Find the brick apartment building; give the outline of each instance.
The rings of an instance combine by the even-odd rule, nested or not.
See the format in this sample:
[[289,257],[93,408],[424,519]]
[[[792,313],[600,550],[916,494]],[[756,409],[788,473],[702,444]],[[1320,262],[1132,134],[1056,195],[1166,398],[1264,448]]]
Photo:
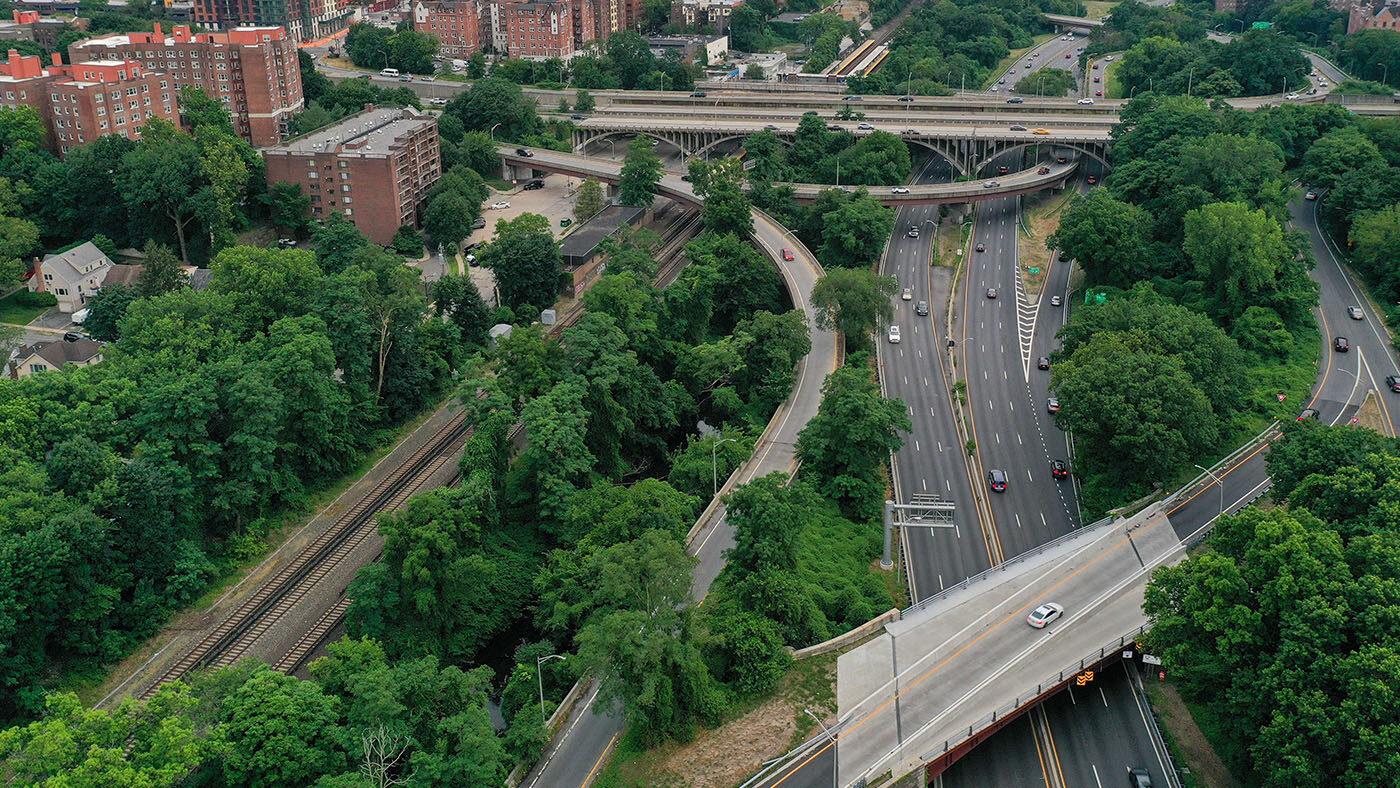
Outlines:
[[294,40],[303,41],[323,37],[347,27],[354,10],[349,0],[194,0],[191,20],[202,27],[224,29],[248,26],[262,27],[266,26],[283,27]]
[[268,186],[283,181],[299,185],[310,197],[312,219],[323,221],[333,212],[341,212],[375,243],[388,245],[401,224],[416,224],[416,210],[427,192],[442,177],[437,123],[433,115],[410,108],[370,108],[344,120],[263,151]]
[[117,134],[134,140],[140,139],[142,127],[153,117],[161,117],[178,124],[177,98],[169,74],[146,71],[142,63],[136,61],[106,60],[84,61],[64,66],[58,53],[52,53],[53,64],[45,68],[38,56],[20,56],[16,50],[10,50],[8,63],[0,63],[0,107],[30,106],[36,110],[44,124],[46,144],[61,158],[72,148],[108,134]]
[[1400,0],[1359,0],[1349,4],[1347,34],[1373,29],[1400,31]]
[[0,41],[21,40],[33,41],[47,48],[56,48],[59,34],[69,30],[86,31],[89,26],[89,20],[76,17],[46,17],[34,10],[12,10],[10,22],[0,22]]
[[488,50],[511,57],[540,60],[553,57],[568,58],[580,53],[588,42],[606,40],[612,33],[636,28],[642,13],[641,0],[416,0],[413,6],[414,29],[439,37],[443,55],[461,59],[478,51]]
[[106,60],[140,61],[146,70],[163,72],[170,78],[176,92],[186,87],[201,87],[209,96],[218,98],[229,112],[236,132],[255,146],[278,145],[286,136],[286,124],[304,105],[296,44],[283,28],[269,27],[238,28],[222,32],[193,34],[187,25],[174,26],[171,36],[165,36],[158,23],[153,32],[113,35],[77,42],[69,47],[69,61]]

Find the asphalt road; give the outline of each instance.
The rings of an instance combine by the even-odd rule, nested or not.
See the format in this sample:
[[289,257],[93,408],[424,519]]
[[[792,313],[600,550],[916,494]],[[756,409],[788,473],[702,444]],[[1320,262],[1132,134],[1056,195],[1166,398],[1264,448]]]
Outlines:
[[[1063,40],[1064,36],[1060,35],[1027,52],[997,77],[1006,80],[995,85],[995,91],[1015,95],[1019,95],[1012,88],[1029,74],[1034,74],[1044,69],[1069,70],[1073,76],[1079,76],[1077,48],[1087,46],[1087,38],[1077,34],[1070,41]],[[1029,101],[1036,99],[1034,90],[1018,92]],[[1070,91],[1069,97],[1079,97],[1078,89]],[[1066,54],[1070,55],[1069,59],[1064,58]]]

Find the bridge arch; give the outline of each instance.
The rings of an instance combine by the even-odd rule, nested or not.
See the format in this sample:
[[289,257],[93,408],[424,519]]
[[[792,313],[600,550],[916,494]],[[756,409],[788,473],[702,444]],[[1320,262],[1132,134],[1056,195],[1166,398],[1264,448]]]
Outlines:
[[612,137],[627,137],[644,136],[659,142],[664,143],[680,151],[687,159],[694,153],[688,149],[678,140],[669,136],[644,130],[609,130],[575,139],[574,150],[581,153],[589,146]]
[[1047,147],[1053,149],[1070,150],[1082,156],[1093,160],[1101,165],[1105,171],[1111,170],[1112,166],[1106,158],[1103,146],[1073,142],[1029,140],[1031,141],[1010,141],[983,152],[983,156],[971,168],[972,173],[979,172],[997,158],[1007,153],[1032,147]]
[[914,138],[903,138],[904,142],[909,145],[916,145],[931,151],[945,160],[962,176],[968,175],[968,171],[960,159],[955,150],[938,140],[929,140]]
[[[692,155],[699,156],[704,156],[712,149],[723,143],[738,139],[741,140],[751,136],[751,132],[741,134],[732,134],[715,139],[694,151]],[[783,135],[777,135],[780,143],[790,148],[794,144],[792,139]]]

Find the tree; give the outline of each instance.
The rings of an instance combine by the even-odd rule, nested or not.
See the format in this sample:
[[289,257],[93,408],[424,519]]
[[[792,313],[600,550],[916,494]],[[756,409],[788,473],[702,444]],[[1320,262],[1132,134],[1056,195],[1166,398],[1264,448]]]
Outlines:
[[689,600],[690,570],[696,560],[687,555],[681,540],[658,531],[647,531],[641,539],[609,549],[597,569],[600,579],[600,596],[620,602],[616,611],[591,619],[578,634],[579,659],[601,678],[600,696],[605,703],[621,700],[631,728],[648,744],[689,737],[698,723],[715,724],[724,704],[720,688],[709,673],[692,629],[692,613],[682,606]]
[[573,213],[576,220],[582,222],[597,214],[605,205],[602,187],[598,179],[590,177],[584,180],[580,185]]
[[556,301],[562,267],[562,258],[546,218],[536,214],[525,213],[513,220],[497,222],[495,239],[484,248],[479,255],[480,264],[491,269],[495,274],[503,305],[515,310],[528,306],[537,309],[547,308]]
[[611,62],[620,83],[619,87],[630,90],[636,88],[639,80],[645,75],[654,71],[656,61],[644,37],[632,30],[610,35],[605,44],[607,57]]
[[448,275],[433,282],[433,300],[437,314],[448,318],[460,329],[463,341],[475,344],[484,344],[491,321],[491,314],[470,276],[456,276]]
[[638,134],[630,141],[621,173],[619,185],[619,202],[624,205],[643,207],[650,206],[662,173],[660,162],[654,150],[654,142],[649,138]]
[[1377,172],[1385,169],[1386,163],[1378,147],[1356,127],[1343,127],[1330,132],[1313,142],[1304,156],[1303,178],[1308,184],[1323,188],[1330,188],[1336,185],[1341,176],[1350,171]]
[[732,48],[744,52],[755,52],[763,50],[763,42],[767,32],[767,20],[760,11],[751,4],[745,4],[735,8],[730,18],[729,32]]
[[169,248],[149,240],[143,250],[145,256],[135,284],[136,296],[142,298],[150,298],[177,289],[188,287],[189,278],[181,264]]
[[1067,70],[1051,68],[1043,68],[1021,78],[1015,85],[1015,90],[1019,95],[1044,96],[1064,96],[1071,90],[1076,87],[1074,76]]
[[476,82],[471,89],[460,94],[449,103],[445,111],[456,116],[467,130],[489,132],[495,127],[495,138],[513,140],[538,131],[542,124],[535,113],[535,102],[525,97],[520,86],[498,77],[493,76]]
[[103,287],[88,300],[87,307],[89,314],[83,325],[84,331],[94,338],[103,341],[116,341],[119,337],[118,324],[132,301],[138,297],[134,289],[125,285],[111,284]]
[[1278,224],[1261,211],[1252,211],[1242,203],[1213,203],[1185,215],[1185,248],[1212,299],[1214,311],[1223,322],[1240,313],[1249,305],[1271,306],[1294,325],[1316,300],[1316,288],[1305,276],[1292,248],[1286,241]]
[[192,133],[199,128],[208,127],[221,131],[230,136],[234,136],[234,129],[228,112],[220,102],[207,94],[201,87],[187,87],[180,90],[178,98],[182,125]]
[[485,75],[486,65],[485,55],[481,51],[476,51],[468,58],[467,73],[468,77],[473,80],[481,79]]
[[312,244],[315,248],[318,266],[328,275],[338,274],[350,266],[356,252],[368,246],[368,238],[348,219],[341,212],[331,212],[324,223],[313,229],[311,239]]
[[[460,163],[478,173],[500,173],[500,160],[496,150],[496,144],[487,132],[465,132],[461,137],[458,149]],[[456,116],[443,116],[450,117],[456,122]]]
[[201,166],[200,153],[193,139],[160,118],[154,118],[144,126],[142,140],[122,160],[122,168],[116,177],[131,212],[146,212],[166,219],[177,236],[181,261],[189,263],[186,228],[195,218],[192,208],[200,188]]
[[[210,236],[211,253],[235,243],[235,234],[245,220],[241,210],[249,180],[249,159],[260,166],[258,156],[239,139],[212,126],[201,126],[194,133],[200,152],[200,172],[209,187],[202,194],[203,210],[200,217]],[[258,182],[263,179],[259,173]]]
[[726,159],[714,164],[698,158],[692,158],[689,167],[690,178],[696,194],[703,199],[702,217],[707,229],[718,234],[733,234],[746,239],[753,231],[752,210],[747,196],[742,189],[743,171],[737,159]]
[[1146,277],[1152,265],[1145,247],[1150,237],[1151,217],[1140,207],[1115,199],[1106,189],[1094,189],[1086,196],[1077,199],[1047,241],[1047,247],[1059,251],[1064,259],[1076,261],[1084,270],[1090,284],[1128,287]]
[[422,237],[418,230],[410,224],[399,226],[390,244],[396,252],[407,257],[416,259],[422,256],[424,252],[424,245]]
[[882,205],[862,189],[857,191],[850,201],[821,216],[823,242],[818,251],[818,256],[824,266],[864,268],[874,263],[879,257],[894,225],[894,211]]
[[594,110],[596,106],[595,100],[590,92],[585,89],[580,89],[576,92],[574,110],[581,113],[586,112],[590,112]]
[[1361,213],[1352,222],[1348,240],[1352,248],[1354,263],[1368,282],[1382,289],[1387,301],[1393,301],[1400,290],[1400,274],[1394,263],[1400,256],[1400,204]]
[[902,399],[884,399],[868,367],[847,365],[834,371],[826,379],[818,412],[799,433],[797,451],[804,468],[810,468],[822,482],[825,495],[840,504],[844,513],[855,520],[870,520],[878,517],[884,489],[883,469],[889,456],[904,444],[900,432],[912,431],[912,423]]
[[472,232],[473,216],[471,208],[466,199],[455,191],[443,191],[432,197],[428,203],[423,215],[423,226],[432,242],[455,252],[461,244]]
[[755,63],[750,65],[744,70],[743,79],[754,81],[761,81],[766,79],[763,68],[759,65]]
[[760,574],[790,570],[794,562],[799,536],[805,524],[805,508],[797,500],[785,473],[775,472],[738,487],[728,497],[727,517],[734,530],[735,546],[727,552],[728,568],[738,579],[750,574]]
[[224,777],[229,783],[257,788],[301,784],[323,775],[335,773],[345,765],[345,754],[340,748],[339,704],[335,698],[325,695],[317,685],[264,668],[255,673],[240,687],[223,700],[219,722],[210,736],[219,746]]
[[294,236],[309,226],[310,198],[302,192],[300,184],[295,184],[284,181],[278,181],[268,191],[265,197],[271,219],[278,229]]
[[867,270],[847,269],[833,269],[818,281],[811,294],[813,306],[817,309],[816,320],[820,328],[841,332],[848,348],[864,346],[864,338],[870,332],[893,319],[892,299],[898,290],[898,284],[894,277],[879,276]]

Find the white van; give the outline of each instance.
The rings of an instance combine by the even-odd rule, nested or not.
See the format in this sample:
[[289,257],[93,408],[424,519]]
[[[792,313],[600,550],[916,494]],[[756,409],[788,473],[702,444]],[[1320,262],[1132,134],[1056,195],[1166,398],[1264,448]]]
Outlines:
[[400,74],[399,70],[392,68],[385,68],[380,71],[380,76],[390,78],[398,78]]

